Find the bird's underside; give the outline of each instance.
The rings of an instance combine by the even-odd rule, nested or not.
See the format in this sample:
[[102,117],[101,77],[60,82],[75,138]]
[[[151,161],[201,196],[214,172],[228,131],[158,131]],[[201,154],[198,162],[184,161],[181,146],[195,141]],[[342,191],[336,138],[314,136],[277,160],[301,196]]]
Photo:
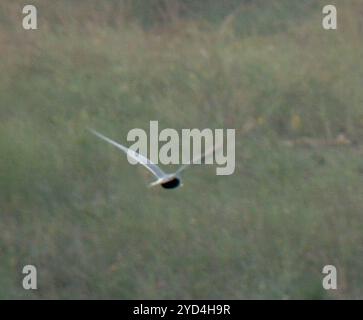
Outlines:
[[166,189],[173,189],[179,187],[181,183],[180,179],[179,179],[176,177],[172,179],[163,183],[161,183],[161,186]]

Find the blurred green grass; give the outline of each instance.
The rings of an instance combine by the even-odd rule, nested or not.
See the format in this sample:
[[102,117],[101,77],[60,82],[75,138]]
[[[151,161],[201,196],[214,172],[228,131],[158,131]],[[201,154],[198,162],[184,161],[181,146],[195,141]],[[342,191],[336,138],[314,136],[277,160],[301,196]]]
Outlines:
[[[361,36],[363,5],[358,1],[339,3],[339,31],[328,32],[321,29],[321,1],[227,1],[223,3],[209,0],[210,5],[201,7],[196,1],[170,1],[167,9],[163,1],[58,1],[51,6],[46,1],[38,0],[39,30],[32,32],[21,29],[21,1],[3,1],[0,5],[0,235],[0,298],[233,298],[363,298],[362,248],[363,168],[361,143],[363,132],[362,52]],[[90,126],[124,143],[129,130],[136,127],[148,129],[150,120],[158,120],[161,128],[236,128],[236,170],[233,176],[215,176],[215,168],[197,166],[185,173],[185,186],[173,192],[146,188],[145,183],[151,179],[142,168],[130,166],[125,157],[93,137],[85,129]],[[327,141],[335,138],[342,133],[352,141],[352,145],[288,148],[283,142],[306,138]],[[34,293],[21,288],[22,266],[32,263],[38,267],[39,289]],[[327,264],[337,265],[339,290],[332,293],[321,289],[322,267]],[[243,128],[250,122],[255,128],[245,135]]]

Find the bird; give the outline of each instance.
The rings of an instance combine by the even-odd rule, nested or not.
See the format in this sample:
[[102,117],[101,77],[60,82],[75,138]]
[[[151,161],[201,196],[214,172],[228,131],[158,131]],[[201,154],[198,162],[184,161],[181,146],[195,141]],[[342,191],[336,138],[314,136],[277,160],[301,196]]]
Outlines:
[[181,177],[181,173],[192,164],[196,162],[205,158],[221,148],[222,145],[208,149],[205,153],[198,156],[194,158],[189,164],[185,164],[179,167],[178,170],[172,173],[165,173],[160,167],[144,156],[142,154],[138,153],[131,149],[126,147],[119,143],[107,137],[93,129],[89,128],[88,130],[96,136],[105,141],[111,144],[125,153],[142,165],[154,175],[158,179],[148,185],[151,187],[161,185],[162,188],[167,189],[174,189],[180,186],[183,186]]

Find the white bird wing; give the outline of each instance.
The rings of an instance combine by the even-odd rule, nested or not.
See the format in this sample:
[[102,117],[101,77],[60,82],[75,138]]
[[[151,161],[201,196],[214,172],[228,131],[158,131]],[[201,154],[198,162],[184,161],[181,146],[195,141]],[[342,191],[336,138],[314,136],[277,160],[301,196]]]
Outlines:
[[146,168],[158,178],[161,179],[165,177],[166,173],[158,166],[142,155],[116,142],[112,140],[98,132],[92,129],[89,129],[91,132],[103,140],[113,145],[124,152]]
[[221,144],[215,147],[213,146],[207,150],[206,150],[204,154],[199,155],[192,159],[191,163],[182,165],[176,172],[177,173],[179,173],[187,168],[191,165],[195,163],[200,160],[202,160],[208,157],[214,153],[215,152],[221,149],[224,146]]

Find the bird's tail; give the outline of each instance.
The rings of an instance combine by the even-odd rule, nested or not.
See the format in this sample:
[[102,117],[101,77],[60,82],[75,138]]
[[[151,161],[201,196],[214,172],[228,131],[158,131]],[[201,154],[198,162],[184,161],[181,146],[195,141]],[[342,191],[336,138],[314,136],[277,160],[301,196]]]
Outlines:
[[155,181],[150,183],[148,186],[150,188],[161,184],[163,181],[162,179],[159,179]]

